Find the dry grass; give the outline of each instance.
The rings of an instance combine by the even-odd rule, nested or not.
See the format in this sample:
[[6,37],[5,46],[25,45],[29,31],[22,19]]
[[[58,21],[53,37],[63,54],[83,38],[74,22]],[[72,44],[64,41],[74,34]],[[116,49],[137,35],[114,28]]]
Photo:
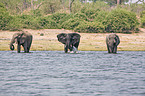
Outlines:
[[[69,33],[73,32],[69,30],[57,29],[52,29],[38,30],[34,30],[27,29],[23,30],[26,31],[30,32],[33,36],[33,41],[32,43],[31,50],[63,50],[64,46],[59,42],[58,41],[56,36],[60,33]],[[124,34],[118,33],[121,42],[118,47],[118,50],[123,51],[145,51],[145,31],[144,29],[140,29],[144,32],[138,33],[128,34]],[[79,50],[88,51],[94,51],[107,50],[105,40],[108,33],[102,34],[104,33],[80,33],[81,37],[81,41],[79,46]],[[18,31],[13,32],[7,31],[0,31],[0,50],[3,51],[10,50],[9,48],[9,44],[13,34]],[[45,36],[40,36],[41,33],[45,34],[43,35]],[[16,47],[15,45],[15,49],[16,51]]]

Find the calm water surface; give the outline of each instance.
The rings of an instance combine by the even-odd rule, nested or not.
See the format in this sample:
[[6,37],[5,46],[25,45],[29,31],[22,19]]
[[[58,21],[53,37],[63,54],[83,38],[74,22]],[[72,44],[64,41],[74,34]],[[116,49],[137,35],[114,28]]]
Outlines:
[[119,51],[118,54],[108,54],[107,51],[81,51],[76,54],[66,54],[62,51],[31,51],[31,53],[17,53],[14,51],[0,51],[0,96],[145,96],[145,51],[136,52],[134,51]]

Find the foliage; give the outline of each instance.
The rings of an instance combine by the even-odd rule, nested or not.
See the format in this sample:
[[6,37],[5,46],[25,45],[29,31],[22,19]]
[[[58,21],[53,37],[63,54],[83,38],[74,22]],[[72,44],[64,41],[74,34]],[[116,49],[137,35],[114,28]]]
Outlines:
[[74,30],[75,31],[82,33],[80,32],[87,33],[93,33],[104,32],[105,30],[104,31],[105,28],[103,27],[105,26],[100,23],[94,22],[90,22],[84,21],[80,23]]
[[72,13],[76,13],[80,12],[81,8],[82,8],[82,4],[79,0],[75,0],[72,7]]
[[7,25],[6,29],[13,31],[22,29],[23,23],[22,25],[22,20],[23,19],[19,18],[19,16],[12,16],[12,17],[9,23],[8,22],[8,27]]
[[[48,17],[43,17],[38,19],[38,25],[41,27],[39,28],[48,29],[54,29],[59,28],[54,20],[51,19],[51,16],[46,16]],[[38,27],[37,29],[39,29]]]
[[106,4],[103,2],[97,2],[95,3],[88,3],[84,4],[84,5],[81,9],[81,13],[83,13],[87,16],[88,20],[92,21],[98,14],[98,12],[103,10],[105,10],[103,9],[108,7],[107,4]]
[[136,31],[136,29],[139,24],[135,14],[132,12],[122,9],[117,9],[113,10],[107,15],[105,19],[102,23],[104,25],[105,25],[107,33],[108,32],[125,32]]
[[141,19],[141,27],[145,28],[145,17],[144,15]]
[[96,22],[100,22],[104,21],[106,17],[109,13],[108,11],[100,11],[96,17],[95,17],[94,21]]
[[44,14],[51,14],[57,12],[61,9],[62,9],[62,7],[60,1],[61,0],[45,0],[43,4],[44,5],[40,7],[40,8]]
[[38,17],[36,16],[42,16],[43,14],[40,9],[35,9],[37,10],[31,10],[31,15]]
[[129,8],[126,9],[129,10],[137,14],[138,15],[140,15],[141,12],[145,10],[145,3],[141,4],[138,4],[134,3],[136,4],[132,4],[129,6],[125,6]]
[[78,18],[72,17],[74,18],[71,18],[68,20],[62,23],[62,28],[72,30],[80,24],[81,20]]
[[75,13],[73,16],[73,17],[78,18],[81,20],[86,20],[87,21],[88,20],[86,15],[83,13]]
[[[81,32],[96,32],[94,33],[101,32],[124,32],[122,33],[138,31],[137,30],[139,24],[138,21],[136,17],[136,14],[140,16],[141,20],[141,26],[144,27],[145,25],[145,12],[142,10],[145,10],[144,4],[140,4],[122,5],[115,7],[110,7],[107,2],[106,4],[104,1],[110,2],[114,2],[116,0],[92,0],[95,2],[89,3],[80,2],[80,0],[74,0],[74,1],[72,5],[72,10],[70,15],[69,10],[69,0],[33,0],[33,2],[30,1],[32,0],[0,0],[0,11],[0,29],[5,30],[20,30],[24,28],[31,29],[55,29],[62,28],[76,31]],[[123,0],[120,2],[124,2]]]
[[5,30],[7,26],[9,21],[10,21],[11,17],[7,11],[7,10],[3,4],[1,2],[0,5],[0,30]]
[[56,23],[60,23],[60,19],[61,20],[64,18],[66,18],[64,17],[68,15],[65,13],[54,13],[56,14],[52,14],[52,18]]
[[140,13],[141,23],[141,27],[145,28],[145,11],[143,11]]
[[145,11],[142,11],[140,14],[140,16],[141,18],[145,16]]

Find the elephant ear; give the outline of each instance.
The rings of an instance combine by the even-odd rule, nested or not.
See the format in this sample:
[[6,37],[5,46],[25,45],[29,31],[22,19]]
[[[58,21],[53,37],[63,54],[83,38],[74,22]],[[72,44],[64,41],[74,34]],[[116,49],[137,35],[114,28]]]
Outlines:
[[18,39],[19,43],[22,44],[25,42],[26,37],[23,32],[19,34]]
[[71,33],[72,39],[73,44],[79,43],[80,39],[81,36],[77,33]]
[[62,33],[57,35],[58,41],[64,44],[66,44],[67,38],[66,39],[67,35],[66,33]]
[[119,36],[117,34],[115,38],[116,42],[116,45],[119,45],[120,41]]

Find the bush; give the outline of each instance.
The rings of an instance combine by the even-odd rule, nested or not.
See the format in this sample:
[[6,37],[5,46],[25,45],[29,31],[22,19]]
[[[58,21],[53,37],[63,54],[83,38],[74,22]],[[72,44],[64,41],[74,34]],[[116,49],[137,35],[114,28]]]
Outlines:
[[[51,16],[46,16],[48,17],[43,17],[38,19],[38,24],[41,28],[46,29],[55,29],[60,27],[58,26],[57,26],[56,22],[53,20],[52,20]],[[38,29],[39,29],[39,28],[38,27]]]
[[59,24],[62,25],[62,23],[63,23],[69,20],[69,19],[74,18],[73,14],[65,14],[67,15],[63,17],[65,18],[60,19]]
[[99,9],[89,8],[85,7],[81,9],[81,12],[85,14],[87,16],[88,20],[92,21],[98,14],[98,13],[100,10]]
[[56,23],[60,23],[60,19],[61,20],[68,15],[65,13],[54,13],[56,14],[52,14],[52,18]]
[[7,29],[12,31],[21,30],[23,28],[22,19],[18,17],[20,16],[12,16],[12,17],[9,23],[8,24],[7,28],[6,26]]
[[141,18],[145,16],[145,11],[142,11],[140,14],[140,16]]
[[72,30],[80,24],[81,20],[78,18],[71,18],[63,23],[62,24],[62,28],[67,29],[68,29]]
[[141,18],[141,27],[145,28],[145,16]]
[[42,16],[43,15],[40,9],[34,9],[36,10],[31,10],[31,15],[34,16],[39,17],[37,16]]
[[116,10],[112,10],[106,17],[103,21],[102,24],[105,25],[106,31],[109,32],[124,32],[124,33],[128,32],[137,31],[137,28],[139,24],[137,18],[136,19],[136,14],[126,10],[122,9],[114,9]]
[[1,2],[0,5],[0,30],[6,30],[8,28],[6,28],[8,24],[11,19],[11,17],[7,11],[5,7]]
[[73,17],[78,18],[81,20],[86,20],[87,22],[87,18],[85,14],[83,13],[75,13],[73,16]]
[[91,22],[83,21],[85,22],[81,22],[74,30],[75,31],[82,33],[80,32],[85,33],[93,33],[104,32],[104,28],[105,29],[103,25],[101,23]]
[[37,23],[34,21],[36,17],[32,15],[21,15],[19,18],[21,19],[21,23],[24,25],[21,27],[25,28],[30,29],[35,29],[34,25]]
[[103,22],[108,14],[110,12],[104,11],[100,11],[96,17],[95,16],[94,22]]

